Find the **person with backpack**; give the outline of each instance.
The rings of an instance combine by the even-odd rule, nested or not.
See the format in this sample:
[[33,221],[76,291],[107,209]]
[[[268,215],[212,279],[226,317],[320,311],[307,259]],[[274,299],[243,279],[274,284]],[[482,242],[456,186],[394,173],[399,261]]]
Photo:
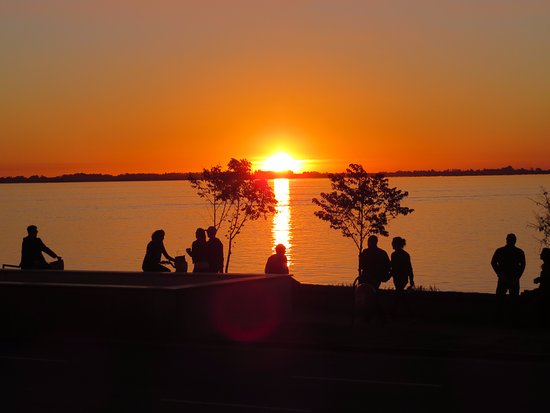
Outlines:
[[387,253],[382,249],[377,246],[378,238],[376,235],[371,235],[367,241],[367,248],[362,251],[360,255],[360,266],[361,274],[359,277],[359,283],[368,283],[376,289],[379,289],[381,283],[390,280],[390,267],[391,263]]

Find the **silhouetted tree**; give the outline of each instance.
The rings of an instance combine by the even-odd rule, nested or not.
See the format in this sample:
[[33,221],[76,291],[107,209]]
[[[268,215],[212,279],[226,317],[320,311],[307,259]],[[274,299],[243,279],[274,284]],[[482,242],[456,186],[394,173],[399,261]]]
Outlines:
[[251,169],[251,162],[245,159],[239,160],[232,158],[228,164],[227,170],[222,170],[220,166],[216,166],[210,169],[205,169],[201,177],[191,180],[191,185],[196,189],[199,196],[205,199],[211,204],[213,224],[218,230],[224,222],[228,223],[226,237],[228,241],[228,249],[224,272],[228,271],[234,240],[241,232],[246,222],[256,220],[263,216],[265,220],[269,214],[275,213],[275,206],[277,202],[273,191],[266,179],[255,179]]
[[364,241],[368,236],[378,234],[384,236],[389,236],[386,227],[390,219],[413,212],[410,208],[401,206],[401,202],[409,193],[389,187],[387,178],[380,174],[370,175],[358,164],[350,164],[344,173],[328,174],[331,182],[332,192],[320,194],[320,199],[315,198],[311,201],[322,209],[313,213],[319,218],[330,223],[330,227],[341,231],[344,237],[352,238],[360,254],[363,249]]
[[540,211],[535,214],[536,223],[531,225],[533,227],[542,234],[542,238],[540,240],[542,245],[546,247],[550,247],[550,195],[546,189],[542,186],[541,192],[536,199],[533,199],[533,202],[539,207]]
[[230,195],[229,176],[227,172],[222,170],[221,166],[217,165],[209,169],[204,169],[201,175],[190,175],[189,179],[192,187],[197,190],[197,194],[211,205],[211,213],[212,225],[218,230],[226,219],[231,207],[232,199]]

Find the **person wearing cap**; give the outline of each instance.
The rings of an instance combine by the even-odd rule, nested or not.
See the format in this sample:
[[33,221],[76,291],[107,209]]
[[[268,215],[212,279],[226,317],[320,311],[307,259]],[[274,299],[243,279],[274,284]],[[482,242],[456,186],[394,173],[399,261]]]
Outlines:
[[41,239],[37,237],[38,233],[37,225],[31,225],[27,227],[27,235],[23,240],[22,244],[20,268],[23,269],[30,269],[39,270],[50,269],[52,268],[42,254],[45,253],[60,262],[61,257],[45,245]]
[[289,274],[288,261],[286,255],[286,247],[282,244],[278,244],[275,248],[276,253],[270,256],[267,261],[265,267],[265,274]]

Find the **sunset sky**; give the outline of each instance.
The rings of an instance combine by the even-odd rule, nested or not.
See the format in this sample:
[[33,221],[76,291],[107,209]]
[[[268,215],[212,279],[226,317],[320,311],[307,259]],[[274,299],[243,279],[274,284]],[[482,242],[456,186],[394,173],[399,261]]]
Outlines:
[[184,172],[226,163],[232,156],[258,162],[281,150],[303,161],[304,170],[341,171],[350,162],[360,163],[369,171],[408,169],[488,168],[505,166],[550,168],[550,2],[546,0],[333,0],[1,0],[0,9],[0,176],[67,173]]

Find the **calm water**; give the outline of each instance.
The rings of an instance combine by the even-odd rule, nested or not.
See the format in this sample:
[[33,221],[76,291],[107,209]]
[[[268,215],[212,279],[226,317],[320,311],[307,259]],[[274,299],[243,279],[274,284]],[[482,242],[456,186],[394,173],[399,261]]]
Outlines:
[[[207,227],[210,223],[209,209],[185,181],[170,182],[90,183],[60,184],[24,184],[0,185],[0,252],[0,263],[19,263],[21,241],[29,224],[38,224],[40,237],[55,251],[63,256],[67,269],[140,270],[145,247],[153,230],[161,228],[167,232],[165,244],[170,255],[181,255],[192,243],[196,226]],[[432,286],[442,290],[493,292],[496,282],[489,262],[495,248],[504,244],[505,234],[515,232],[518,237],[518,246],[524,249],[527,259],[527,267],[521,288],[534,288],[532,280],[540,272],[539,248],[536,232],[528,227],[536,209],[531,200],[543,186],[550,188],[550,175],[536,176],[392,178],[390,183],[411,193],[405,204],[416,211],[412,214],[390,222],[390,238],[381,238],[380,246],[391,253],[391,237],[399,235],[407,239],[407,249],[412,257],[417,285]],[[287,245],[291,268],[298,281],[323,284],[350,284],[355,276],[357,251],[353,242],[343,237],[313,215],[315,208],[310,199],[331,188],[327,179],[277,180],[273,182],[279,202],[279,213],[272,219],[249,223],[237,238],[229,272],[262,272],[267,257],[276,243],[281,242]]]

